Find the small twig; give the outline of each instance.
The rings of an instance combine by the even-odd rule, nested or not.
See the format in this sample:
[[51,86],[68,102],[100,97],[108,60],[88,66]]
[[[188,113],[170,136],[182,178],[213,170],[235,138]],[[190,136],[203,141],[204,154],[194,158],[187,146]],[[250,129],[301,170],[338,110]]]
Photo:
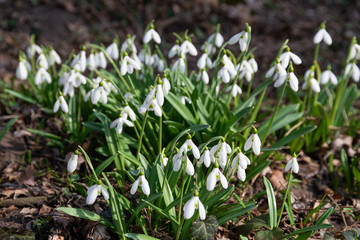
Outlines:
[[13,199],[7,199],[0,201],[0,207],[8,207],[12,205],[19,207],[26,206],[24,205],[29,205],[38,203],[42,201],[44,201],[49,197],[47,196],[40,196],[38,197],[28,197]]

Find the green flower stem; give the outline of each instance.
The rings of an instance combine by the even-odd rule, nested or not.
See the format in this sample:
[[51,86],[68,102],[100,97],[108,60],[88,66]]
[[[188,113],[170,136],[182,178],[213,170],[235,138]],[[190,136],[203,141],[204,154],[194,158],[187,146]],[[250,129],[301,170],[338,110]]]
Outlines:
[[251,81],[249,83],[246,96],[246,99],[248,99],[250,95],[251,90],[254,77],[254,72],[252,75]]
[[[181,187],[180,192],[180,200],[178,212],[178,220],[180,223],[181,218],[182,206],[184,191],[185,183],[187,179],[186,171],[187,165],[187,160],[185,160],[184,163],[183,174],[183,178]],[[179,227],[178,233],[179,235],[179,231],[181,231],[181,224]],[[185,152],[184,150],[184,154],[186,154]]]
[[275,117],[281,101],[282,99],[286,88],[287,82],[288,79],[287,78],[283,85],[281,91],[280,97],[279,97],[274,110],[268,126],[266,130],[265,134],[262,140],[261,145],[263,145],[267,137],[273,122]]
[[292,177],[292,168],[291,168],[287,184],[282,205],[280,209],[278,221],[276,226],[279,227],[279,226],[281,219],[284,208],[286,201],[287,198],[290,192],[290,184]]
[[[319,85],[320,85],[321,71],[319,64],[318,65],[317,61],[314,61],[314,63],[317,75],[317,80]],[[312,115],[312,112],[316,103],[317,103],[318,95],[318,93],[315,93],[313,103],[312,101],[312,106],[310,110],[310,115]]]
[[89,157],[88,156],[84,149],[79,145],[78,146],[78,147],[85,157],[86,161],[88,164],[90,169],[93,174],[96,181],[97,183],[99,180],[95,171]]
[[[137,139],[140,139],[140,137],[139,133],[137,129],[138,127],[140,130],[140,126],[138,122],[136,120],[136,123],[134,129],[135,133],[137,137]],[[142,149],[143,153],[144,153],[149,157],[150,157],[150,153],[149,152],[145,147],[146,146],[142,145]],[[146,139],[147,139],[145,135],[145,142],[147,143]]]
[[158,140],[159,146],[159,154],[163,153],[162,152],[162,114],[159,118],[159,142]]
[[314,62],[317,62],[318,58],[319,52],[320,43],[316,44],[316,46],[314,56]]
[[184,222],[184,218],[182,216],[180,223],[177,233],[176,238],[176,240],[179,240],[182,227],[182,226]]
[[143,123],[141,130],[139,142],[138,145],[139,143],[137,150],[136,158],[139,159],[139,155],[142,143],[142,141],[144,133],[147,120],[148,116],[148,110],[145,114],[144,120]]
[[[251,123],[255,121],[257,117],[259,111],[266,92],[267,86],[262,92],[253,111],[253,112],[248,123]],[[246,138],[249,134],[251,130],[251,128],[247,128],[244,134],[244,135]]]

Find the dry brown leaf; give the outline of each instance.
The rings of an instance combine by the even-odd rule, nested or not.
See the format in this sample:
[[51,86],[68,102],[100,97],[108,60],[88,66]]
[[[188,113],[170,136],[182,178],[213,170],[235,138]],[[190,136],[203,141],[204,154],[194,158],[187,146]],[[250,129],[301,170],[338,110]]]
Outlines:
[[51,212],[53,208],[48,206],[44,204],[43,204],[40,209],[39,211],[39,215],[46,215],[46,216]]
[[12,198],[16,199],[20,196],[31,196],[31,195],[28,189],[16,189],[14,193],[14,197]]
[[23,208],[20,212],[20,214],[22,214],[26,216],[30,215],[37,214],[38,211],[37,208]]
[[270,180],[271,184],[273,185],[275,189],[281,190],[285,189],[286,181],[284,177],[283,172],[279,170],[272,170],[272,174],[269,180]]
[[32,164],[27,166],[25,172],[20,173],[18,177],[17,181],[19,184],[23,184],[31,186],[35,186],[36,184],[36,182],[34,180],[34,175],[36,171],[35,167]]

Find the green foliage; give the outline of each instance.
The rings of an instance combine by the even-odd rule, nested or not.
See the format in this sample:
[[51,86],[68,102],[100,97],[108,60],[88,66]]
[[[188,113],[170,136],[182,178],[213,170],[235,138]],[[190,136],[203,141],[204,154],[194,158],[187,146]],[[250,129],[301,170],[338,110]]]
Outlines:
[[193,222],[191,229],[191,236],[196,239],[201,240],[211,240],[215,239],[214,236],[216,234],[219,225],[215,216],[211,215],[207,219],[203,221],[201,220],[197,220]]

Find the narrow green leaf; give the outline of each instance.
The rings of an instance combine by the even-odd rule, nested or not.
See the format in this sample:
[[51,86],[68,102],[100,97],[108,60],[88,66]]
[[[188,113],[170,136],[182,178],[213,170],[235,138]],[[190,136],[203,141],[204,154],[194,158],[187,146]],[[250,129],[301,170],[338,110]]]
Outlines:
[[0,133],[0,142],[1,140],[9,130],[13,124],[17,121],[18,117],[17,115],[16,117],[15,117],[8,122],[5,127]]
[[352,184],[352,175],[350,171],[349,162],[347,156],[347,155],[344,149],[342,149],[341,152],[341,163],[343,167],[344,170],[344,174],[346,181],[347,188],[350,189]]
[[287,238],[294,235],[298,235],[304,233],[312,231],[316,231],[322,229],[332,228],[334,226],[330,224],[320,224],[322,225],[317,225],[306,227],[302,229],[295,231],[289,234],[283,236],[282,238]]
[[272,185],[271,184],[269,180],[264,176],[263,179],[266,190],[269,208],[269,219],[270,227],[272,230],[275,226],[276,228],[277,218],[277,211],[276,200]]
[[272,147],[273,148],[279,148],[287,144],[304,135],[316,129],[316,126],[307,126],[300,129],[296,130],[295,130],[288,135],[282,138],[275,143]]
[[144,202],[151,207],[156,211],[167,218],[168,219],[174,223],[179,226],[179,222],[172,216],[162,209],[159,208],[153,204],[143,199],[142,200],[140,200]]
[[125,236],[132,239],[139,240],[160,240],[157,238],[155,238],[147,235],[135,233],[126,233]]
[[37,105],[38,104],[36,100],[37,99],[31,98],[19,92],[8,89],[4,89],[6,90],[4,92],[14,96],[18,98],[31,104]]
[[166,100],[170,103],[173,107],[184,119],[190,126],[195,125],[196,122],[194,117],[190,110],[184,105],[183,105],[178,97],[171,92],[168,93],[170,94],[165,95]]
[[28,131],[34,134],[48,138],[54,140],[60,141],[62,139],[61,136],[55,135],[50,133],[35,129],[27,128],[27,132]]

